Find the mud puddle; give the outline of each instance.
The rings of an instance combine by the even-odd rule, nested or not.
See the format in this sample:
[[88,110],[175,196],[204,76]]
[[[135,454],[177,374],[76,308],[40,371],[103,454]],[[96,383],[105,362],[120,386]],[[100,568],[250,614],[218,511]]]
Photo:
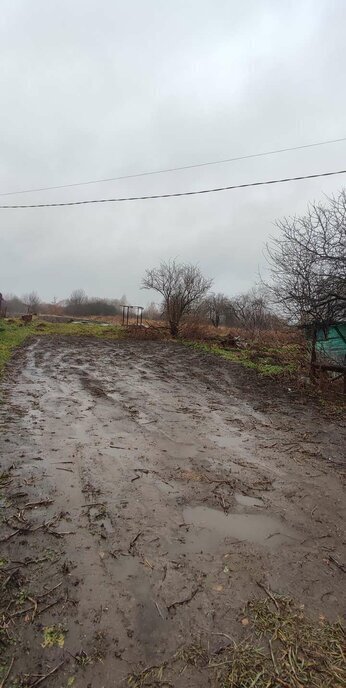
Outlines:
[[201,546],[212,548],[224,538],[234,538],[238,540],[271,547],[275,547],[295,537],[294,531],[283,524],[281,520],[268,515],[225,513],[209,507],[198,506],[185,508],[183,513],[185,522],[188,526],[192,526],[189,532],[189,541],[193,539],[197,548]]
[[234,497],[236,501],[239,505],[251,507],[264,507],[264,504],[262,499],[257,498],[246,495],[244,495],[240,493],[235,493]]
[[[6,398],[0,413],[5,420],[0,437],[2,468],[9,486],[2,489],[3,547],[7,563],[2,569],[11,596],[3,613],[14,612],[10,624],[19,641],[6,649],[7,666],[15,657],[9,685],[17,685],[21,675],[47,674],[47,688],[77,688],[121,688],[132,671],[162,663],[180,647],[203,641],[217,643],[221,632],[240,639],[239,613],[247,600],[259,594],[258,579],[273,591],[294,596],[317,612],[336,616],[340,608],[344,572],[334,562],[342,562],[342,486],[332,468],[314,460],[298,463],[287,451],[280,456],[279,446],[292,441],[296,447],[304,434],[313,439],[319,431],[318,447],[341,462],[342,444],[338,427],[331,433],[324,421],[286,406],[281,417],[273,409],[260,417],[247,396],[257,394],[259,389],[245,389],[240,371],[220,359],[206,359],[178,345],[149,342],[106,342],[90,339],[43,338],[30,343],[4,383]],[[42,628],[61,624],[66,631],[65,645],[48,650],[42,648]],[[210,688],[208,676],[201,671],[193,679],[184,671],[168,683],[176,688]],[[40,604],[26,618],[30,598]],[[89,655],[84,667],[77,660],[81,650]],[[335,443],[340,438],[340,452]]]

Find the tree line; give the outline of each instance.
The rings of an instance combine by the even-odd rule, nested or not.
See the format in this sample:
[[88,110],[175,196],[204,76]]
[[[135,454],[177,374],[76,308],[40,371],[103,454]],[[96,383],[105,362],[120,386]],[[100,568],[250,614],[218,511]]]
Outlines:
[[117,298],[111,299],[95,297],[88,297],[86,293],[81,288],[73,291],[68,299],[59,302],[56,298],[51,302],[47,303],[42,300],[36,291],[33,291],[20,297],[12,294],[8,294],[4,297],[6,305],[7,314],[12,315],[16,315],[26,313],[60,315],[67,315],[83,317],[86,316],[113,316],[121,314],[122,310],[121,305],[128,303],[125,295],[118,299]]
[[[160,304],[151,303],[144,312],[145,319],[166,319],[172,336],[176,337],[184,320],[192,315],[217,327],[221,325],[243,327],[254,330],[269,329],[291,322],[297,325],[317,324],[323,327],[346,319],[346,191],[342,190],[338,195],[326,199],[324,203],[311,203],[303,216],[286,217],[275,222],[277,234],[269,239],[265,249],[270,275],[269,279],[247,293],[234,297],[211,291],[213,280],[204,276],[198,265],[170,260],[146,271],[141,285],[143,289],[156,291],[160,296]],[[126,295],[118,299],[91,298],[81,289],[77,289],[63,302],[42,303],[36,291],[19,298],[14,295],[5,295],[7,313],[12,314],[27,312],[77,316],[109,316],[121,314],[121,305],[127,304]]]

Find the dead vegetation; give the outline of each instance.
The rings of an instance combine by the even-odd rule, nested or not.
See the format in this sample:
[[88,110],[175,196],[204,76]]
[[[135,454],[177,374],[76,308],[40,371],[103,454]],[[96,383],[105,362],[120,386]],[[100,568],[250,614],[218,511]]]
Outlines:
[[292,389],[305,396],[312,395],[322,401],[334,402],[343,405],[344,395],[342,375],[338,379],[322,373],[318,379],[312,376],[310,364],[311,354],[310,343],[305,337],[302,330],[295,327],[283,327],[279,329],[263,330],[255,330],[246,328],[224,327],[215,328],[192,318],[185,323],[181,329],[183,343],[197,350],[203,351],[217,355],[256,371],[263,377],[287,381]]
[[189,668],[199,672],[208,672],[210,676],[210,685],[219,688],[341,688],[345,686],[346,676],[344,630],[339,622],[331,623],[322,615],[316,620],[309,619],[304,612],[304,605],[298,605],[290,598],[268,592],[268,597],[251,600],[246,606],[241,623],[244,630],[249,631],[239,643],[225,633],[213,634],[222,638],[222,645],[211,650],[212,638],[206,647],[199,644],[180,647],[171,660],[159,666],[150,667],[128,676],[128,685],[132,688],[141,688],[152,686],[175,686],[174,677],[182,674]]

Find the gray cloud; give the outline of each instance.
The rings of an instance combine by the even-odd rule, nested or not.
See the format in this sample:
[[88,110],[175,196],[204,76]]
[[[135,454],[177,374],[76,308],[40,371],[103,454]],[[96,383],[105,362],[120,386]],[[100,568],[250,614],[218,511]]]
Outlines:
[[[343,0],[242,1],[222,0],[129,1],[63,0],[3,0],[0,18],[0,126],[1,136],[0,191],[53,185],[198,162],[339,137],[345,135],[345,62],[344,34],[346,7]],[[45,298],[66,297],[73,288],[84,287],[89,294],[119,296],[125,292],[132,301],[146,302],[149,294],[138,291],[143,269],[171,256],[199,263],[204,272],[215,279],[215,288],[231,294],[250,287],[260,270],[265,270],[262,248],[278,216],[303,212],[308,202],[338,190],[343,184],[342,176],[287,185],[235,191],[206,196],[106,206],[0,211],[0,290],[21,293],[35,289]],[[319,148],[182,172],[75,188],[9,197],[13,201],[55,201],[119,195],[169,192],[345,168],[346,142]]]

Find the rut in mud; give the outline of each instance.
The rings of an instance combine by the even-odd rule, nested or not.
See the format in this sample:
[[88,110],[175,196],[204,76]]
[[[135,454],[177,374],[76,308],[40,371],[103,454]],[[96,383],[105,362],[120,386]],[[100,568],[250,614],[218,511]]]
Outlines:
[[[160,664],[183,645],[203,640],[216,647],[223,643],[220,632],[239,639],[245,630],[240,623],[244,603],[261,592],[259,586],[295,597],[314,613],[337,618],[342,598],[342,488],[340,477],[344,433],[339,425],[324,418],[316,408],[291,399],[289,389],[274,392],[251,373],[227,362],[173,344],[45,337],[32,341],[12,364],[2,386],[5,402],[1,411],[1,453],[7,499],[3,503],[3,555],[16,571],[7,585],[13,600],[9,608],[19,638],[14,654],[13,675],[47,675],[55,666],[60,668],[45,680],[54,688],[66,686],[118,687],[136,668]],[[208,686],[209,676],[197,671],[177,674],[170,686]],[[64,646],[42,647],[48,626],[59,630]]]

